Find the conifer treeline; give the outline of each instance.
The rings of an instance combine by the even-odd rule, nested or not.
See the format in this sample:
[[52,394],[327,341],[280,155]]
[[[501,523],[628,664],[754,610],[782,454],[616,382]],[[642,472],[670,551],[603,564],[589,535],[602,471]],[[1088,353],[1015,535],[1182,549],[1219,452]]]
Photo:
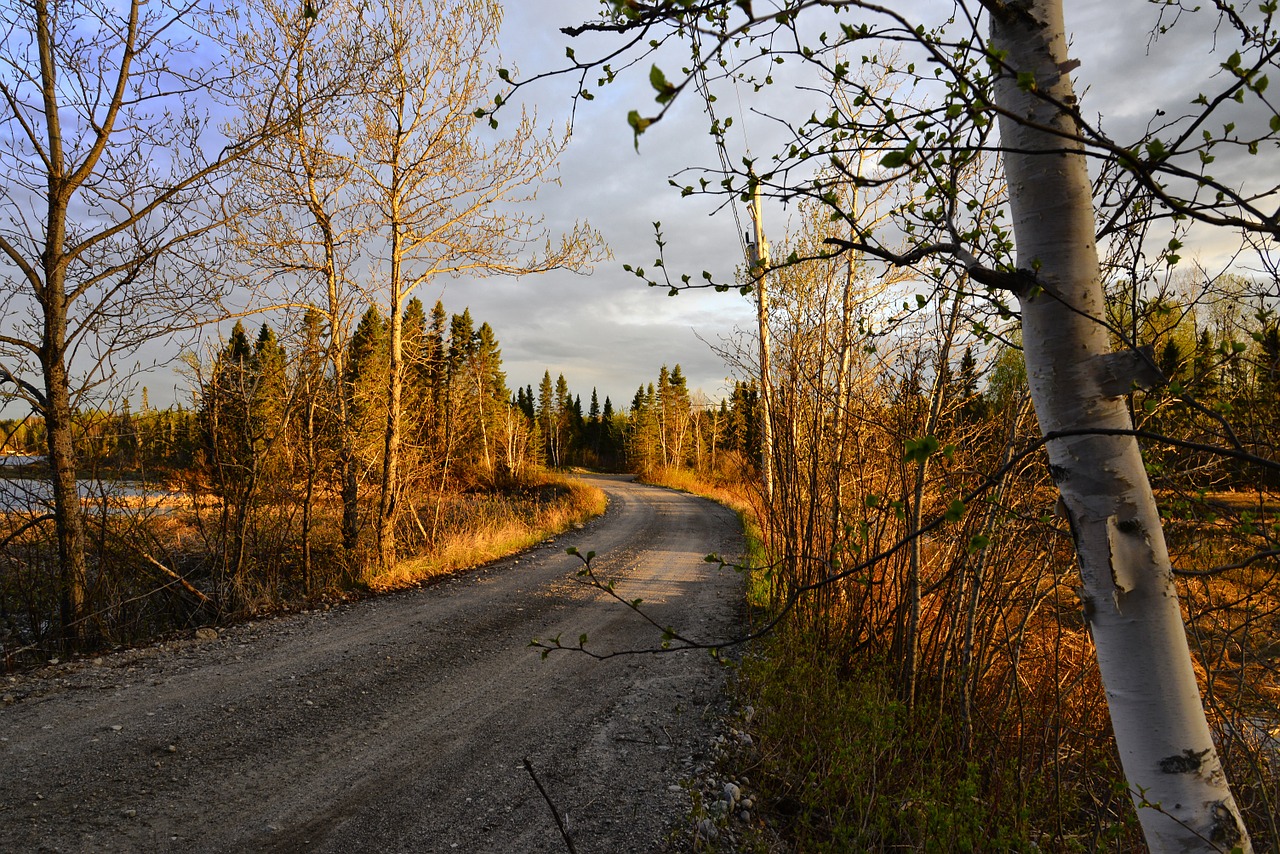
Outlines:
[[[689,391],[681,366],[661,366],[656,381],[639,386],[626,409],[592,389],[586,406],[564,376],[545,372],[540,382],[509,390],[497,335],[487,322],[477,327],[469,309],[450,316],[438,301],[428,316],[416,298],[404,312],[406,444],[415,481],[463,489],[518,483],[531,469],[577,467],[638,472],[682,466],[708,473],[760,455],[757,384],[736,382],[730,396],[715,403]],[[100,470],[153,475],[200,471],[206,486],[235,503],[269,483],[316,480],[312,487],[342,492],[335,480],[342,443],[334,416],[336,395],[343,394],[352,414],[354,450],[360,484],[374,478],[382,451],[380,435],[386,417],[387,321],[378,308],[366,310],[350,339],[341,384],[326,376],[320,314],[310,310],[285,344],[270,323],[263,323],[254,338],[240,321],[199,376],[195,408],[152,409],[145,401],[141,410],[81,414],[80,451]],[[38,454],[44,449],[42,423],[28,419],[4,422],[7,452]]]
[[[284,325],[239,323],[202,359],[188,358],[194,400],[190,407],[152,408],[144,389],[141,407],[77,412],[76,445],[96,494],[118,493],[130,513],[101,516],[142,561],[113,556],[119,562],[94,574],[93,596],[114,616],[85,630],[95,638],[139,637],[212,612],[240,612],[329,591],[409,580],[419,559],[501,529],[571,499],[543,476],[546,469],[584,467],[615,471],[684,466],[737,474],[752,437],[754,391],[744,385],[715,407],[688,391],[681,368],[661,368],[657,381],[639,389],[629,411],[597,393],[576,394],[563,374],[510,390],[497,333],[466,310],[451,315],[439,301],[429,311],[415,298],[399,317],[402,333],[398,469],[393,495],[395,549],[405,558],[389,568],[379,557],[388,428],[391,322],[376,306],[363,312],[335,359],[324,314],[306,310]],[[43,615],[57,608],[51,589],[22,581],[30,575],[0,574],[0,606]],[[44,423],[26,418],[4,423],[4,453],[30,455],[28,476],[43,476]],[[179,490],[179,496],[136,497],[160,484]],[[43,641],[26,628],[20,642]],[[23,625],[56,625],[35,616]]]

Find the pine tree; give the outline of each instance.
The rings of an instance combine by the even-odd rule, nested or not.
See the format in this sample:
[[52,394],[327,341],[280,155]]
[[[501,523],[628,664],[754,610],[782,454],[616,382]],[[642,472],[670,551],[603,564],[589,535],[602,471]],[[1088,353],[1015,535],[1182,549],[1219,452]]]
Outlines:
[[560,416],[561,410],[555,388],[548,369],[540,383],[537,402],[536,420],[542,435],[544,454],[544,458],[547,464],[554,468],[562,466],[562,434],[560,428]]

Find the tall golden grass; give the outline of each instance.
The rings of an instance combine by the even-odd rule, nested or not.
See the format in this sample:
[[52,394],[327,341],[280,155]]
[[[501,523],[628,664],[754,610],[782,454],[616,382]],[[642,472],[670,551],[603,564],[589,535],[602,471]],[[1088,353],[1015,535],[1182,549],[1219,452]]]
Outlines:
[[453,500],[436,539],[421,553],[402,560],[391,570],[370,574],[364,581],[372,591],[382,592],[412,586],[453,572],[487,563],[523,550],[604,512],[606,504],[605,494],[598,488],[579,480],[549,474],[541,483],[516,495],[488,496],[457,496]]

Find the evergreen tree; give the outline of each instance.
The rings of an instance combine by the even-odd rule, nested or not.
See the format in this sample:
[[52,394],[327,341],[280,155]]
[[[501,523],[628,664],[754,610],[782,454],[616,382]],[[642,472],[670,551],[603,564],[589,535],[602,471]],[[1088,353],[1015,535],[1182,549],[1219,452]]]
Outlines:
[[414,297],[407,303],[402,316],[402,344],[404,379],[402,390],[403,411],[406,415],[406,440],[414,444],[420,444],[427,429],[431,403],[431,387],[430,342],[424,306],[418,298]]
[[255,443],[255,452],[263,456],[263,462],[270,462],[272,474],[276,474],[281,453],[277,441],[284,428],[289,405],[288,382],[286,370],[286,355],[273,329],[264,322],[255,343],[252,364],[254,382],[252,406],[252,431]]
[[[376,306],[370,306],[363,315],[349,341],[345,380],[342,389],[348,397],[348,408],[355,435],[354,450],[359,468],[367,473],[358,480],[365,481],[368,473],[380,467],[382,456],[382,428],[387,417],[386,380],[389,358],[386,320]],[[355,508],[350,503],[358,501],[358,495],[345,495],[344,500],[350,513]]]
[[562,432],[560,428],[560,417],[561,413],[560,398],[557,394],[548,369],[540,383],[537,402],[536,420],[542,437],[545,462],[555,469],[563,465],[562,454]]

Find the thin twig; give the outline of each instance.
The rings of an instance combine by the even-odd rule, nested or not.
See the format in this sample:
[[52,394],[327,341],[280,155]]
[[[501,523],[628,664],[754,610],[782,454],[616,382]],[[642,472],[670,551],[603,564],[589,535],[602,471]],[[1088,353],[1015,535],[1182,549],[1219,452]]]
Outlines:
[[535,773],[529,759],[525,757],[522,763],[550,809],[570,854],[577,854],[573,841],[557,808]]

